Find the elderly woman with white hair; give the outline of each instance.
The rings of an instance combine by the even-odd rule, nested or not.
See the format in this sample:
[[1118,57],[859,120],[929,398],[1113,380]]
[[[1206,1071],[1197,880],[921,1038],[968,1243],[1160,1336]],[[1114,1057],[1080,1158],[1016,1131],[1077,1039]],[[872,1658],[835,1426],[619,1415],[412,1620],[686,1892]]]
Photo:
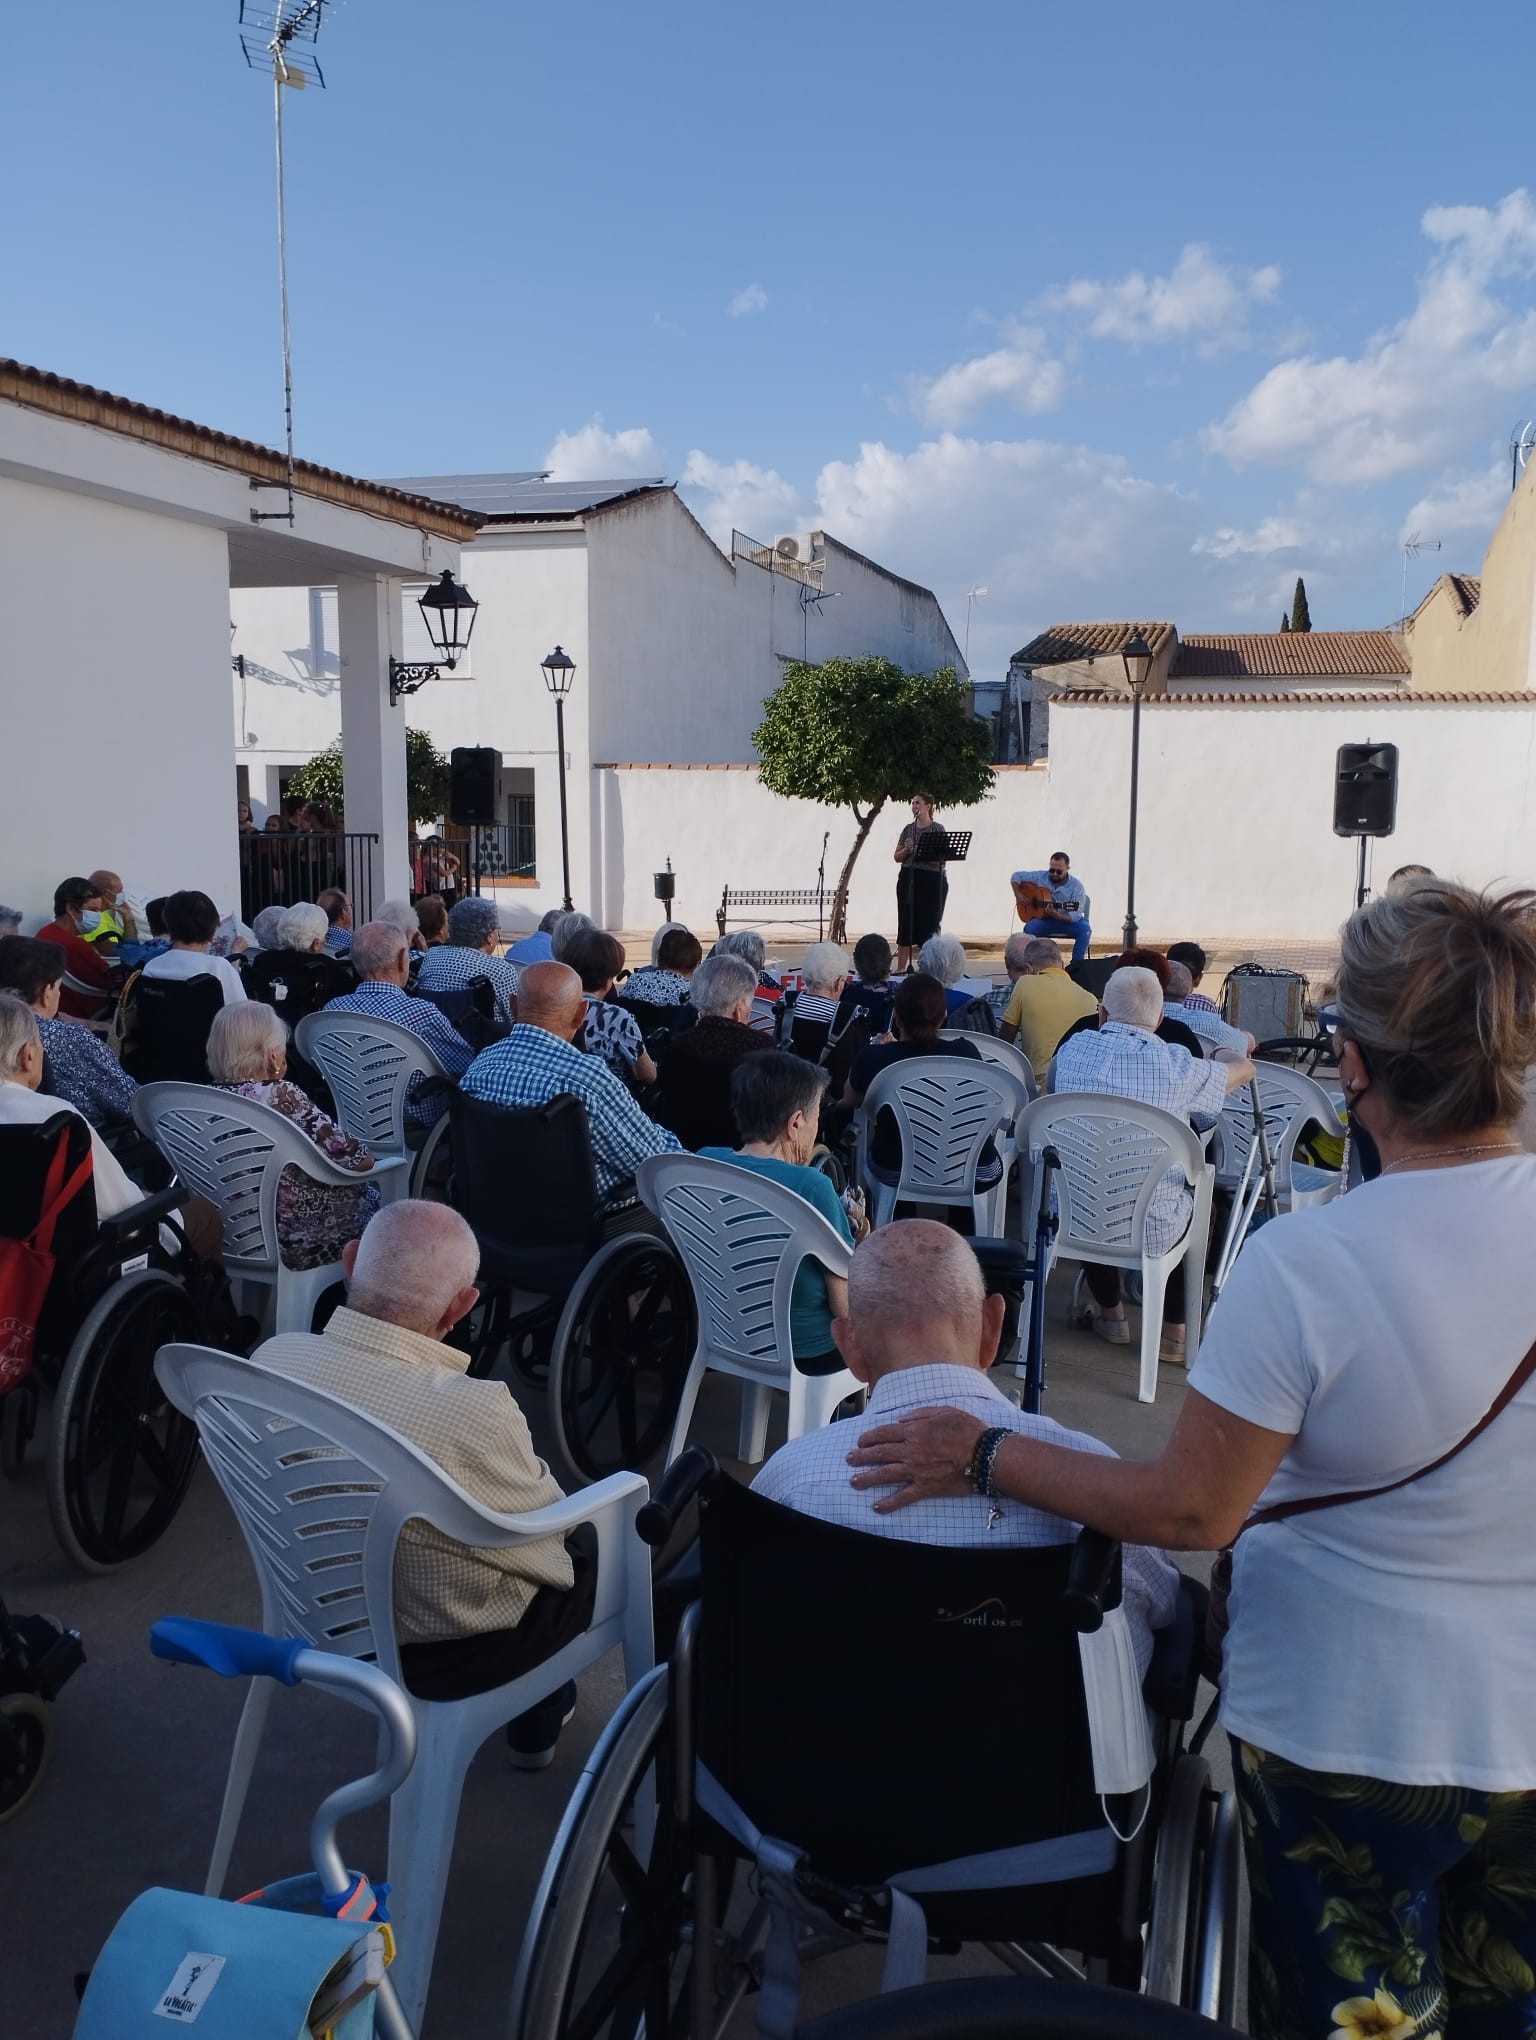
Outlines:
[[922,944],[918,958],[918,969],[938,979],[945,989],[947,1012],[952,1015],[979,998],[988,998],[992,990],[990,980],[967,976],[968,959],[963,944],[955,937],[937,933]]
[[354,988],[357,979],[352,964],[326,950],[329,923],[324,910],[314,903],[300,902],[285,908],[264,909],[260,920],[270,913],[277,917],[257,934],[262,946],[246,966],[245,983],[248,996],[273,1008],[288,1027]]
[[[768,965],[764,938],[757,930],[741,929],[722,935],[710,951],[710,957],[731,956],[748,964],[757,975],[756,997],[770,1006],[776,1006],[783,996],[783,987],[778,970]],[[751,1023],[757,1031],[772,1035],[777,1033],[776,1017],[772,1012],[759,1015]]]
[[853,959],[849,951],[839,943],[823,941],[808,945],[801,963],[803,987],[795,1003],[794,1016],[797,1021],[823,1022],[830,1026],[836,1017],[839,999],[853,968]]
[[374,912],[372,919],[398,928],[412,951],[423,951],[427,946],[426,938],[421,934],[420,916],[417,909],[408,899],[386,899]]
[[[297,1085],[286,1079],[288,1031],[274,1010],[256,1000],[224,1008],[215,1020],[206,1052],[215,1086],[270,1108],[292,1122],[332,1165],[363,1175],[374,1167],[373,1151],[338,1127]],[[342,1186],[322,1183],[290,1163],[279,1176],[276,1207],[280,1254],[284,1265],[297,1270],[319,1268],[340,1259],[342,1246],[358,1237],[381,1203],[377,1185]]]

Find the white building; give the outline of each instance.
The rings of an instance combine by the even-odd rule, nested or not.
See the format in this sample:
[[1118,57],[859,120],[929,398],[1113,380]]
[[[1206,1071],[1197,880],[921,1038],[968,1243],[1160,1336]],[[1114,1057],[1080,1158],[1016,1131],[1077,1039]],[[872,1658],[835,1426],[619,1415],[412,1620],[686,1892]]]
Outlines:
[[338,672],[329,707],[346,743],[349,828],[366,835],[372,896],[403,891],[408,879],[403,711],[388,702],[388,658],[402,648],[402,581],[458,568],[460,542],[473,536],[478,521],[462,510],[296,461],[290,494],[284,457],[251,443],[8,360],[0,360],[0,683],[4,689],[4,741],[0,748],[0,897],[23,910],[28,927],[50,918],[54,888],[67,876],[111,866],[139,896],[195,886],[230,910],[239,898],[229,700],[231,591],[248,587],[335,588]]
[[[532,920],[562,898],[555,719],[540,661],[559,642],[579,669],[565,711],[573,896],[598,918],[621,922],[613,803],[603,804],[603,774],[613,763],[751,765],[753,730],[787,660],[881,653],[910,671],[966,670],[958,646],[933,593],[878,566],[821,531],[761,545],[737,533],[729,557],[710,539],[669,485],[656,478],[557,484],[538,474],[410,478],[392,486],[459,504],[484,520],[463,561],[463,579],[480,606],[468,658],[409,700],[408,720],[430,732],[439,747],[490,746],[502,756],[505,815],[532,830],[536,876],[498,889],[509,925]],[[286,772],[334,739],[337,729],[335,607],[329,588],[242,590],[233,610],[245,674],[236,678],[237,759],[258,814],[277,799]],[[720,848],[740,880],[750,860]],[[674,815],[681,845],[688,819]]]

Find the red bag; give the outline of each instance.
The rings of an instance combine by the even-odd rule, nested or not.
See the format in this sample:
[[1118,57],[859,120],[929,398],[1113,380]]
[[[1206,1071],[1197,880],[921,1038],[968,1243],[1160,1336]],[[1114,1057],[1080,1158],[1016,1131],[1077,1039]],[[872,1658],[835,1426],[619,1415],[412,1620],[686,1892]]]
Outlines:
[[25,1239],[0,1238],[0,1395],[20,1386],[32,1372],[37,1325],[54,1274],[53,1237],[60,1216],[91,1175],[92,1157],[89,1147],[76,1168],[65,1177],[70,1128],[60,1133],[45,1182],[42,1213],[35,1228]]

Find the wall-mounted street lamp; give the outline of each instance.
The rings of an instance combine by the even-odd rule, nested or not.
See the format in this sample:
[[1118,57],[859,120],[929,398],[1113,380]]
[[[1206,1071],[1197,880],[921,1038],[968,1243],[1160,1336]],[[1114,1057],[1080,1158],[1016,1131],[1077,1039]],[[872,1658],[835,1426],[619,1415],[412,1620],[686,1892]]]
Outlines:
[[563,706],[574,680],[577,665],[559,644],[540,664],[546,684],[556,706],[563,878],[563,905],[566,912],[572,911],[569,852],[566,771],[566,753],[563,726]]
[[389,659],[389,697],[392,706],[403,696],[416,692],[422,685],[442,671],[452,671],[469,644],[479,605],[466,589],[446,568],[437,582],[427,588],[417,602],[433,647],[440,656],[433,661],[407,662]]

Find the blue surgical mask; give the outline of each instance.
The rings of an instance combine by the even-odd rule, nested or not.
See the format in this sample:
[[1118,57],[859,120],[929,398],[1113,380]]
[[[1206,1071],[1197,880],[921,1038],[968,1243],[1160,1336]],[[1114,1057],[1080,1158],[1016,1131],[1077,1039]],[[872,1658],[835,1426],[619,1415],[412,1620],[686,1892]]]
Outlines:
[[88,935],[94,932],[99,928],[103,917],[101,912],[97,910],[83,910],[81,920],[81,928],[83,933]]

